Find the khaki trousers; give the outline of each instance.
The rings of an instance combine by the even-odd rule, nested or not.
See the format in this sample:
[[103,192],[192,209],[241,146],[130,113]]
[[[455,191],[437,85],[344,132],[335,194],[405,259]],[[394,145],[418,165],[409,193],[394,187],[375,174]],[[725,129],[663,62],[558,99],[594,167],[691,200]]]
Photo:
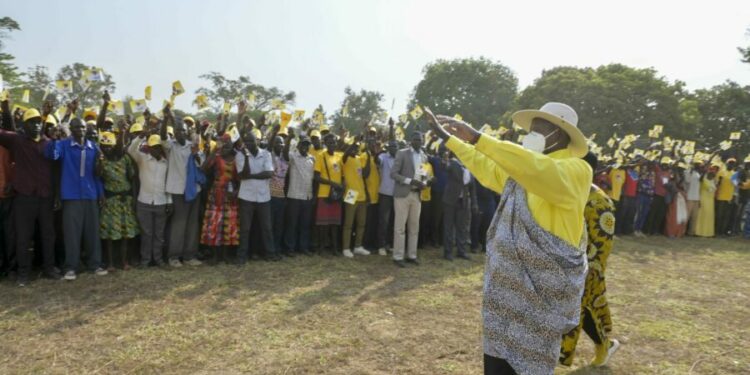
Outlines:
[[364,235],[367,215],[367,203],[363,201],[364,202],[357,202],[353,204],[344,203],[344,216],[343,237],[342,242],[344,250],[352,250],[351,246],[352,229],[356,221],[355,234],[355,248],[362,246]]
[[393,260],[404,260],[406,233],[408,228],[408,247],[407,258],[416,260],[421,208],[420,196],[418,192],[411,192],[405,197],[394,197],[394,209],[395,213],[394,224],[394,235]]

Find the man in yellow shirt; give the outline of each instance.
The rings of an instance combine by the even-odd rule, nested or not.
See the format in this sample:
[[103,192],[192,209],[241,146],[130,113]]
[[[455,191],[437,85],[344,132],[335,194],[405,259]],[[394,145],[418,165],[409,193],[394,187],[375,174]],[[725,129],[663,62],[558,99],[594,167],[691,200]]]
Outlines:
[[717,175],[716,209],[715,231],[717,236],[726,235],[731,231],[731,221],[734,208],[732,203],[735,187],[731,180],[732,176],[735,172],[736,158],[728,158],[724,166],[719,171]]
[[483,305],[485,374],[525,373],[552,374],[558,359],[562,335],[578,325],[580,314],[580,303],[587,270],[583,214],[592,178],[592,169],[582,158],[588,150],[586,140],[577,127],[577,115],[571,107],[561,103],[547,103],[539,110],[526,110],[513,113],[513,121],[529,133],[521,146],[484,135],[465,123],[445,116],[436,118],[425,108],[432,130],[446,141],[446,145],[484,186],[502,194],[500,203],[488,233]]
[[[355,255],[368,255],[371,253],[363,247],[363,243],[366,221],[367,205],[370,198],[367,190],[365,186],[365,179],[370,175],[370,167],[367,163],[367,157],[358,156],[359,145],[356,142],[348,147],[343,157],[344,197],[344,219],[342,244],[343,246],[343,255],[348,258],[352,258]],[[355,234],[355,247],[352,252],[351,245],[352,230],[356,221]]]

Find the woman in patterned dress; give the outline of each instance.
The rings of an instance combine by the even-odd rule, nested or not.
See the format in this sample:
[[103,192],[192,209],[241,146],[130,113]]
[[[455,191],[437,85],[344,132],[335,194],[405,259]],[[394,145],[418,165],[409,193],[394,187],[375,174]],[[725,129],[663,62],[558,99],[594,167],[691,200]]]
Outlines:
[[99,171],[104,187],[105,202],[102,208],[100,218],[100,236],[102,240],[106,240],[106,252],[108,260],[108,268],[110,272],[114,270],[113,241],[119,241],[120,256],[124,271],[129,269],[127,257],[128,241],[139,234],[139,228],[134,209],[134,202],[133,191],[131,182],[136,174],[133,160],[123,151],[122,142],[118,142],[114,133],[104,132],[100,138],[101,158],[98,164]]
[[226,247],[239,245],[238,205],[237,196],[239,189],[239,182],[235,166],[235,151],[229,136],[225,134],[221,139],[222,143],[221,147],[207,159],[203,167],[204,171],[213,175],[213,182],[208,194],[201,235],[201,244],[211,247],[213,252],[213,263],[217,264],[219,260],[224,261]]
[[[581,315],[578,326],[563,336],[561,347],[560,360],[561,365],[569,366],[572,364],[578,339],[582,328],[595,344],[595,358],[590,365],[597,366],[604,366],[620,345],[617,340],[608,338],[612,328],[611,316],[606,297],[605,271],[608,257],[613,247],[613,238],[615,227],[614,204],[603,190],[592,184],[591,189],[584,211],[584,215],[588,236],[587,250],[588,268],[581,305]],[[596,170],[596,156],[592,153],[588,153],[584,159]]]

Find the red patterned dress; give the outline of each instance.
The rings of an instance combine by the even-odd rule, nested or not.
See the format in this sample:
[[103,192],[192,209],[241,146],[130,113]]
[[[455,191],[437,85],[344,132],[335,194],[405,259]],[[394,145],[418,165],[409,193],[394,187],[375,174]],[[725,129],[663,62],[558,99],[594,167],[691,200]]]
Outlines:
[[234,246],[239,245],[238,205],[236,200],[232,199],[231,189],[235,189],[231,181],[236,181],[238,177],[235,167],[235,160],[226,161],[221,157],[216,157],[213,164],[214,180],[208,196],[201,234],[201,244],[212,247],[225,246]]

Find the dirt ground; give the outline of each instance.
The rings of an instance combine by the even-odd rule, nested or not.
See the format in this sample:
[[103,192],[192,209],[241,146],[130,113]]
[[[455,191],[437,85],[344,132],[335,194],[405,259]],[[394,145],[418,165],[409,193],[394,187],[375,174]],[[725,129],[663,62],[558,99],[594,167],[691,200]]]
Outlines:
[[[481,284],[485,259],[478,254],[470,261],[443,262],[437,249],[421,250],[422,265],[399,270],[385,257],[300,257],[276,263],[253,262],[242,268],[233,265],[205,266],[164,271],[155,269],[118,272],[102,278],[87,273],[74,282],[39,280],[22,289],[7,280],[0,284],[0,374],[33,373],[160,373],[351,374],[481,374]],[[607,278],[615,335],[623,345],[608,367],[597,370],[585,367],[593,355],[591,342],[583,336],[574,365],[571,369],[557,368],[557,374],[750,374],[750,241],[738,239],[638,239],[631,237],[618,240],[609,263]]]

